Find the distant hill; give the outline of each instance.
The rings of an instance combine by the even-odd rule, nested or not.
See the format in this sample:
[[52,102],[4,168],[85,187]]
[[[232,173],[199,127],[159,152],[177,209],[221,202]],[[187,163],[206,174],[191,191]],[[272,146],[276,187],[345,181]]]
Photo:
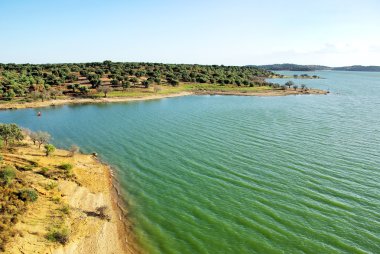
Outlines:
[[339,67],[332,68],[332,70],[345,71],[359,71],[376,72],[380,72],[380,66],[366,66],[357,65],[353,66]]
[[263,65],[255,66],[261,68],[268,70],[277,71],[308,71],[323,70],[327,70],[331,69],[330,67],[317,65],[301,65],[285,63],[286,64],[279,64],[267,65]]
[[285,64],[262,65],[254,66],[257,67],[262,68],[266,70],[277,71],[307,71],[326,70],[347,71],[361,71],[376,72],[380,72],[380,66],[363,66],[359,65],[340,67],[332,67],[317,65],[301,65],[285,63]]

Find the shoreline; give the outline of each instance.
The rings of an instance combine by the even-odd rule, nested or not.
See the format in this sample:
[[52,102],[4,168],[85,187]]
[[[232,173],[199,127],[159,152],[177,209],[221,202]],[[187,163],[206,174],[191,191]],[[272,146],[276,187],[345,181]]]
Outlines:
[[105,171],[109,180],[109,186],[110,190],[112,207],[114,211],[115,215],[117,215],[118,232],[121,238],[125,240],[125,245],[123,245],[125,253],[132,254],[136,254],[141,253],[135,239],[135,236],[132,231],[133,225],[131,221],[128,217],[128,213],[126,201],[123,198],[120,193],[120,186],[119,182],[116,177],[117,176],[114,169],[108,164],[102,161],[97,157],[94,159],[99,163],[103,165],[107,170]]
[[160,99],[186,96],[195,95],[223,95],[246,96],[260,96],[267,97],[276,96],[303,95],[325,95],[330,92],[322,90],[316,89],[311,89],[307,91],[288,89],[286,90],[264,90],[259,92],[237,91],[208,90],[189,91],[185,91],[177,93],[165,94],[156,94],[147,96],[137,97],[118,97],[98,98],[94,99],[90,98],[73,98],[50,100],[44,101],[22,102],[8,102],[0,104],[0,110],[5,110],[35,108],[51,107],[67,105],[86,104],[113,103],[121,103],[139,101],[143,101]]
[[114,215],[117,221],[117,232],[120,237],[123,241],[121,246],[124,252],[122,253],[131,254],[137,254],[141,253],[135,239],[135,236],[132,231],[133,226],[131,221],[128,217],[128,212],[126,203],[122,197],[120,193],[118,179],[117,181],[115,170],[108,164],[102,161],[97,157],[93,159],[105,167],[105,174],[109,180],[110,199]]

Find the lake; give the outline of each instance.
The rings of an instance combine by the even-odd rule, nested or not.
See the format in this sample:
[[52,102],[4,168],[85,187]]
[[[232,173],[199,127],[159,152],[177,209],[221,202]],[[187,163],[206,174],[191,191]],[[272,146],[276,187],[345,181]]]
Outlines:
[[[122,190],[122,196],[126,199],[131,220],[135,225],[134,230],[139,243],[146,253],[211,253],[380,253],[380,73],[322,71],[309,73],[324,78],[312,80],[293,80],[298,84],[304,83],[310,87],[330,90],[330,95],[310,95],[279,97],[191,96],[140,102],[113,104],[73,105],[52,108],[30,109],[0,112],[0,122],[15,123],[33,130],[42,130],[50,132],[54,138],[53,144],[65,148],[77,143],[85,153],[97,152],[101,158],[115,168]],[[42,118],[35,117],[38,111],[42,111]],[[289,76],[297,72],[280,72]],[[279,80],[282,84],[288,80]]]

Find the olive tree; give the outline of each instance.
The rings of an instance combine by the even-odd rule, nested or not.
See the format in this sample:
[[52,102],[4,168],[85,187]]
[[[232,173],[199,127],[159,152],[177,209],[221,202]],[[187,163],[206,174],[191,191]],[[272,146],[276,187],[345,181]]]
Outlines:
[[112,88],[108,86],[101,86],[96,90],[99,92],[103,93],[105,98],[106,98],[108,93],[112,91]]
[[0,138],[4,141],[5,145],[6,146],[7,146],[15,141],[19,141],[23,140],[24,136],[22,133],[22,129],[18,126],[15,124],[0,124]]
[[51,137],[51,135],[49,133],[41,131],[39,131],[32,135],[36,135],[34,137],[36,142],[38,143],[38,147],[40,148],[42,144],[46,144],[50,141]]
[[293,81],[289,81],[284,84],[290,89],[290,87],[291,87],[295,85]]

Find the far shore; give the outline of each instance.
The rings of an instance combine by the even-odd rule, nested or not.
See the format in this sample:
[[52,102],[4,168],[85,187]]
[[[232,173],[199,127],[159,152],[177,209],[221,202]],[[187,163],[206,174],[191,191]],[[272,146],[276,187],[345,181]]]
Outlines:
[[188,91],[184,91],[176,93],[162,94],[155,94],[137,97],[114,97],[92,98],[76,98],[70,97],[62,99],[48,100],[43,101],[21,102],[15,102],[13,101],[0,103],[0,110],[18,109],[33,108],[50,107],[73,104],[85,104],[129,102],[138,101],[153,100],[157,99],[177,97],[193,95],[222,95],[245,96],[262,96],[266,97],[273,96],[305,95],[325,95],[330,92],[322,90],[316,89],[310,89],[306,91],[299,89],[296,90],[292,89],[281,90],[279,89],[274,90],[265,90],[252,92],[250,91],[228,90],[230,91],[218,90],[206,90]]

